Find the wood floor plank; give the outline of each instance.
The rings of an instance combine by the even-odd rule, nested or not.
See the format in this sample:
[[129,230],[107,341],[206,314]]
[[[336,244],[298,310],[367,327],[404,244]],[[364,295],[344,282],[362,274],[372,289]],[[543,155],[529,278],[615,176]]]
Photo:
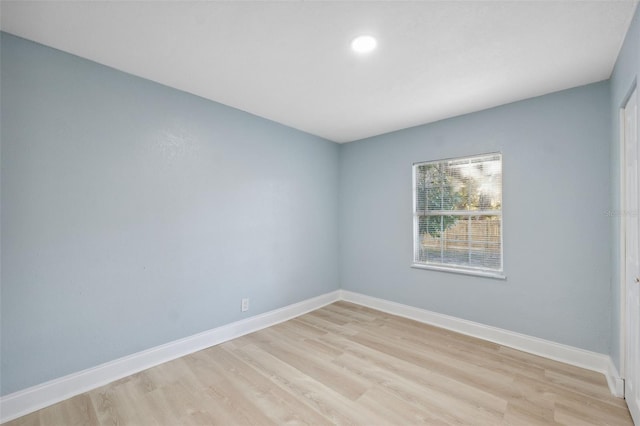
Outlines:
[[442,412],[439,410],[426,410],[425,407],[420,406],[407,400],[384,387],[378,386],[373,386],[358,401],[360,405],[374,413],[379,418],[388,421],[395,425],[416,425],[420,424],[431,425],[450,425],[463,424],[454,416],[448,412]]
[[274,384],[263,374],[232,353],[227,351],[222,344],[217,352],[207,351],[207,355],[213,358],[214,363],[219,366],[217,373],[230,381],[242,394],[253,405],[260,411],[264,413],[277,424],[321,424],[326,422],[320,415],[311,409],[298,403],[297,399]]
[[478,339],[342,301],[280,324],[192,354],[127,377],[7,423],[7,426],[80,425],[393,425],[633,425],[624,400],[611,397],[604,375]]
[[[505,399],[494,395],[483,388],[471,386],[460,382],[425,366],[417,366],[410,362],[382,353],[374,353],[351,343],[345,355],[338,358],[334,361],[354,370],[378,385],[386,385],[398,383],[398,378],[410,381],[419,386],[419,389],[438,392],[455,399],[462,405],[466,404],[479,405],[485,409],[497,411],[504,410],[506,403]],[[385,376],[380,376],[381,371],[388,374]],[[371,371],[379,374],[371,374]]]
[[299,371],[293,366],[258,347],[247,346],[235,352],[241,357],[267,374],[276,383],[298,398],[302,402],[313,408],[324,416],[333,424],[348,424],[352,425],[363,424],[374,424],[377,419],[366,412],[360,412],[356,403],[340,394],[333,389]]
[[[345,375],[341,368],[333,364],[317,350],[313,352],[299,348],[298,345],[288,342],[286,338],[278,339],[278,336],[272,334],[272,338],[268,344],[264,344],[260,347],[267,352],[291,365],[308,376],[324,384],[349,399],[354,400],[366,391],[369,384],[357,377]],[[268,329],[266,332],[271,333]]]
[[[474,422],[478,424],[498,424],[502,419],[504,410],[506,406],[506,401],[493,400],[494,404],[483,405],[477,400],[463,400],[452,392],[444,391],[439,388],[423,385],[424,381],[411,376],[411,372],[417,373],[417,369],[413,366],[410,367],[408,377],[403,376],[382,368],[365,363],[361,363],[358,358],[346,355],[335,361],[348,366],[351,371],[355,371],[360,375],[367,378],[370,382],[375,383],[377,388],[383,389],[388,393],[394,395],[403,401],[421,408],[423,413],[431,413],[450,422],[457,423]],[[452,405],[456,407],[455,411],[449,410]]]

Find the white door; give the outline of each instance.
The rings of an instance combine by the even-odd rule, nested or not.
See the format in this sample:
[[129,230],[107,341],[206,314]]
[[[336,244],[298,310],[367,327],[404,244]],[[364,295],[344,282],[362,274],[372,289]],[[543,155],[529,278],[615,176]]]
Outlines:
[[640,267],[639,244],[640,219],[639,208],[639,193],[640,185],[638,171],[639,158],[638,139],[638,102],[636,89],[632,94],[623,110],[624,122],[623,130],[624,134],[624,209],[623,213],[625,232],[625,285],[626,289],[625,306],[626,349],[625,370],[625,399],[636,425],[640,425]]

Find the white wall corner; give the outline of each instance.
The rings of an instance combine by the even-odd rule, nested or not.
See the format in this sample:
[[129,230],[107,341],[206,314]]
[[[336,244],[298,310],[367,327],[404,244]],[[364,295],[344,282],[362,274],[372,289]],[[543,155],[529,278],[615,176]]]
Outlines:
[[534,337],[438,313],[345,290],[340,290],[340,296],[342,300],[358,304],[389,313],[463,334],[489,341],[519,350],[604,374],[612,394],[619,397],[623,396],[623,383],[610,357],[606,355],[581,349]]
[[118,359],[10,394],[0,397],[0,423],[6,422],[125,377],[169,361],[288,320],[340,300],[340,294],[338,290],[222,326]]
[[619,398],[624,398],[624,381],[621,377],[611,357],[608,357],[606,368],[604,373],[610,390],[613,395]]

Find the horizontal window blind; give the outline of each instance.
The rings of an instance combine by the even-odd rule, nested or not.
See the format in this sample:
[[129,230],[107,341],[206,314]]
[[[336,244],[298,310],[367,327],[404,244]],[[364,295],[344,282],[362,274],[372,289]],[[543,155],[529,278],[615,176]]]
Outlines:
[[455,269],[503,272],[502,253],[502,154],[487,154],[477,156],[419,163],[413,165],[414,187],[414,263],[423,265],[442,266]]

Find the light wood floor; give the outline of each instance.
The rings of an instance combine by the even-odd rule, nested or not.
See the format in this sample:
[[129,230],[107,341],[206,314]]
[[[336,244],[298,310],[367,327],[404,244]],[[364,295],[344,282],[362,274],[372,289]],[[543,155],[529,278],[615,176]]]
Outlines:
[[611,397],[603,375],[344,302],[339,302],[290,321],[155,367],[13,421],[8,425],[158,425],[222,425],[339,424],[362,425],[462,424],[469,425],[632,425],[624,400]]

